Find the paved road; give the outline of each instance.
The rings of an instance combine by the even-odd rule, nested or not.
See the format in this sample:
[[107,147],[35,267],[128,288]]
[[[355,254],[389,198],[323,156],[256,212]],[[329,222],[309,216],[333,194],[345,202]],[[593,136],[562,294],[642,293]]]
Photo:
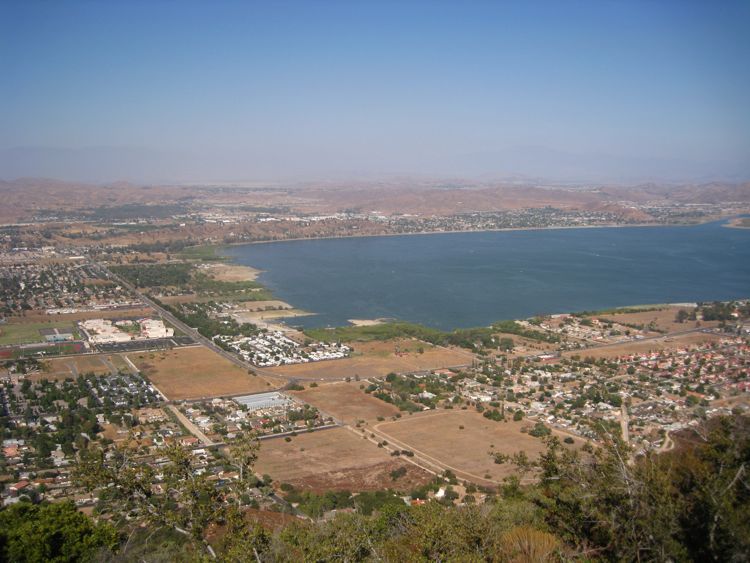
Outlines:
[[290,379],[288,377],[259,368],[244,361],[236,355],[226,351],[210,339],[205,337],[196,330],[183,322],[167,310],[155,302],[127,281],[113,273],[102,264],[95,265],[102,270],[103,274],[117,280],[117,282],[139,296],[142,301],[158,312],[161,317],[182,332],[241,368],[245,370],[251,370],[258,374],[275,378]]
[[[245,370],[251,370],[257,374],[273,378],[286,380],[286,384],[279,388],[260,391],[255,393],[263,393],[274,390],[278,391],[286,389],[297,382],[316,381],[323,380],[319,378],[304,378],[289,376],[258,367],[246,362],[236,355],[225,350],[176,317],[167,310],[155,302],[127,281],[112,272],[103,265],[97,263],[96,265],[104,275],[113,278],[120,284],[139,296],[142,301],[158,312],[160,316],[182,332],[241,368]],[[462,364],[454,367],[460,368],[469,366],[471,364]],[[464,352],[468,357],[475,358],[470,352]],[[247,395],[252,393],[241,393]]]
[[173,405],[167,405],[166,408],[170,410],[188,430],[192,434],[202,442],[204,446],[210,447],[215,445],[197,426],[184,415]]

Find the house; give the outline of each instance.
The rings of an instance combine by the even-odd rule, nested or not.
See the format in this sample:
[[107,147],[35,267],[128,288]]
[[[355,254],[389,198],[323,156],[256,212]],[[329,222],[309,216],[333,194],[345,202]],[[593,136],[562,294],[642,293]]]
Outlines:
[[29,485],[29,481],[23,480],[11,485],[10,485],[8,489],[12,497],[13,496],[17,496],[22,493],[27,491]]

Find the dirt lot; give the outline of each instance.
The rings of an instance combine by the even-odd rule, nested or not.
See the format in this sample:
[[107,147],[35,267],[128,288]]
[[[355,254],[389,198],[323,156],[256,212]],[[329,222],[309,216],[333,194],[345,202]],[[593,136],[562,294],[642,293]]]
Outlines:
[[498,333],[494,336],[498,341],[503,338],[510,338],[514,343],[514,347],[512,351],[508,353],[504,352],[495,352],[496,356],[504,355],[511,358],[529,355],[530,354],[540,354],[554,352],[557,348],[559,344],[535,340],[507,333]]
[[58,358],[51,359],[46,362],[47,369],[39,374],[32,376],[32,380],[39,380],[43,379],[56,380],[63,380],[67,378],[75,378],[78,374],[83,375],[89,373],[93,373],[97,375],[105,375],[110,373],[110,367],[102,360],[107,359],[112,361],[114,366],[118,367],[114,356],[102,355],[86,355],[85,356]]
[[[403,460],[391,457],[386,450],[344,428],[305,433],[293,438],[290,443],[282,439],[263,440],[255,468],[257,473],[270,475],[275,481],[289,483],[299,489],[316,491],[337,490],[361,491],[393,488],[406,491],[431,480],[432,476],[414,465]],[[407,474],[394,482],[389,473],[399,467],[407,467]]]
[[279,308],[283,309],[292,309],[292,306],[283,301],[277,300],[266,300],[264,301],[256,301],[243,303],[240,310],[249,312],[258,311],[267,311],[271,309],[279,310]]
[[[670,332],[674,332],[688,330],[696,327],[696,321],[687,321],[684,323],[678,323],[674,320],[680,308],[690,312],[693,307],[667,306],[659,310],[645,311],[633,313],[623,313],[598,315],[595,317],[602,320],[606,319],[621,323],[633,325],[643,325],[645,329],[653,322],[655,327],[659,330]],[[701,321],[700,326],[705,327],[713,327],[718,325],[718,322],[705,322]]]
[[[466,365],[471,363],[473,356],[464,350],[435,347],[419,341],[401,339],[393,341],[360,343],[354,344],[354,354],[349,358],[272,368],[270,371],[299,379],[338,380],[358,376],[363,379],[371,377],[382,377],[391,372],[397,373],[442,368],[459,365]],[[418,349],[424,350],[421,354]]]
[[[507,464],[495,464],[489,452],[511,454],[524,450],[531,459],[535,459],[545,448],[543,441],[521,432],[521,427],[533,425],[529,421],[513,422],[495,422],[472,410],[441,410],[406,416],[396,421],[381,422],[372,427],[390,443],[409,449],[429,460],[438,462],[454,471],[458,477],[486,484],[497,483],[514,472],[514,466]],[[557,433],[562,439],[565,435]]]
[[128,354],[129,359],[144,372],[159,390],[171,400],[204,398],[236,394],[240,393],[269,391],[279,386],[276,382],[272,382],[260,376],[251,376],[242,369],[222,357],[202,346],[197,346],[153,353],[144,352]]
[[304,391],[291,393],[341,421],[352,424],[361,419],[375,421],[378,416],[386,418],[394,415],[399,412],[398,408],[363,392],[359,387],[359,382],[346,383],[342,382],[324,384],[316,388],[308,388]]
[[721,341],[721,336],[715,334],[698,332],[684,335],[661,337],[657,339],[641,341],[635,341],[609,346],[574,351],[564,352],[562,357],[569,357],[573,355],[578,355],[582,358],[590,357],[597,358],[613,358],[640,353],[647,353],[652,351],[673,350],[697,344]]
[[233,282],[244,281],[254,281],[260,273],[260,270],[246,266],[231,264],[217,263],[205,266],[203,270],[210,276],[219,281]]

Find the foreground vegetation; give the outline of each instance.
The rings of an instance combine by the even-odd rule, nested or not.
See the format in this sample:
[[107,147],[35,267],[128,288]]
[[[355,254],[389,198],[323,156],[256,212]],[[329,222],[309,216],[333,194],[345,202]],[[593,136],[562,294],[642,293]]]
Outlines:
[[219,560],[296,561],[553,561],[572,559],[588,561],[742,561],[750,551],[750,417],[717,418],[682,441],[679,449],[662,455],[650,454],[632,461],[627,447],[618,438],[605,435],[603,448],[580,451],[562,448],[555,438],[549,438],[547,450],[535,464],[520,455],[514,458],[520,477],[533,471],[538,483],[521,487],[519,477],[510,478],[498,491],[490,493],[482,503],[453,506],[448,502],[429,501],[420,507],[403,504],[390,495],[367,495],[358,501],[347,493],[318,497],[289,490],[288,499],[301,502],[309,514],[319,516],[328,507],[352,507],[356,510],[322,522],[297,519],[274,534],[241,515],[241,489],[257,480],[246,478],[258,445],[246,440],[230,448],[228,460],[244,472],[245,478],[221,493],[189,468],[189,454],[173,446],[165,452],[167,461],[162,470],[169,495],[155,495],[150,484],[155,475],[121,455],[107,456],[94,450],[84,456],[78,477],[102,495],[97,511],[119,527],[119,539],[110,524],[95,524],[72,509],[72,505],[18,505],[0,511],[0,559],[19,561],[128,560],[153,561],[208,559],[208,538]]

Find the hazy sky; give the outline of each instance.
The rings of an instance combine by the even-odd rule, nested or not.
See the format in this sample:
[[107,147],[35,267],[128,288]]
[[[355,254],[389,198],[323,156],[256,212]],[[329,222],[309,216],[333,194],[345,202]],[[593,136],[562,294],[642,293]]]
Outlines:
[[696,167],[696,175],[725,167],[727,174],[750,173],[750,1],[568,1],[478,2],[311,0],[305,2],[145,1],[1,1],[0,6],[0,176],[54,174],[71,178],[162,180],[251,179],[299,175],[428,173],[555,174],[544,166],[611,162],[615,166]]

